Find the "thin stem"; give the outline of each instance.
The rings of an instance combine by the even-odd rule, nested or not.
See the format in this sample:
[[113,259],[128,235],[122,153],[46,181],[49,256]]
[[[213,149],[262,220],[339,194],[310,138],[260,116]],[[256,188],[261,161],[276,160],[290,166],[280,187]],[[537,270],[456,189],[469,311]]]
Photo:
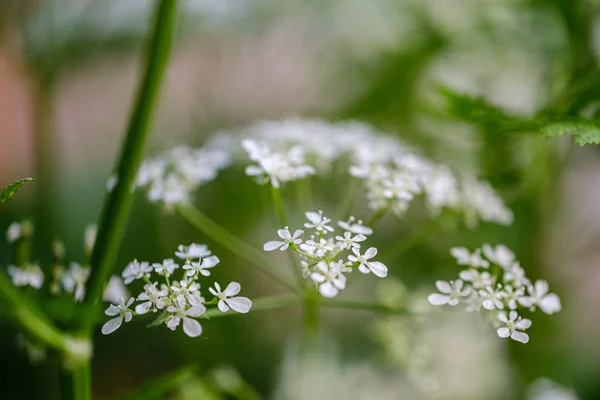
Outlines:
[[61,389],[62,399],[69,400],[91,400],[91,368],[90,361],[88,360],[72,364],[68,360],[64,360],[61,372]]
[[326,308],[339,308],[357,310],[361,310],[385,313],[398,314],[407,314],[409,311],[403,308],[398,308],[390,307],[386,305],[377,303],[365,303],[357,301],[350,300],[330,299],[323,299],[321,302],[322,306]]
[[182,204],[177,207],[179,214],[197,228],[209,236],[218,243],[240,257],[250,262],[250,265],[267,275],[278,282],[282,285],[294,291],[297,291],[296,287],[283,278],[276,272],[277,266],[273,265],[272,261],[261,252],[233,235],[223,227],[206,216],[196,208],[188,204]]
[[[278,296],[267,297],[253,301],[253,304],[250,312],[264,311],[291,307],[301,304],[302,298],[296,295],[282,295]],[[212,318],[240,314],[230,309],[228,312],[222,312],[215,308],[207,311],[203,314],[201,318]]]
[[160,0],[156,9],[152,34],[148,42],[145,72],[140,85],[119,160],[117,171],[118,183],[112,192],[108,194],[104,204],[95,245],[92,252],[91,261],[92,271],[88,282],[84,304],[88,311],[83,313],[81,324],[84,331],[89,331],[93,325],[95,313],[90,311],[100,301],[109,276],[114,266],[119,246],[122,240],[132,202],[132,189],[136,174],[142,160],[145,145],[157,98],[169,56],[176,18],[177,0]]
[[[274,187],[271,187],[271,195],[272,199],[276,212],[279,222],[282,227],[287,227],[287,220],[285,211],[280,190]],[[302,287],[303,279],[301,273],[301,268],[296,258],[293,253],[287,252],[293,272],[296,278],[298,285]]]
[[401,242],[384,255],[384,258],[390,260],[394,260],[398,258],[402,255],[416,247],[429,237],[432,232],[440,225],[441,218],[439,218],[428,222],[419,229],[416,230],[406,237],[402,237]]
[[315,341],[318,334],[320,317],[319,312],[319,307],[321,303],[320,294],[309,288],[307,288],[303,303],[303,316],[304,338],[305,343],[311,348]]

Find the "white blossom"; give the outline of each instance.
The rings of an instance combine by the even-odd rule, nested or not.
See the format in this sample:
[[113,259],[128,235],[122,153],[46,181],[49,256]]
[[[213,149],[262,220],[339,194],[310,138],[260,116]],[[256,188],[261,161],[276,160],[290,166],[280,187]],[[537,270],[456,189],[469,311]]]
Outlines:
[[7,271],[14,285],[19,287],[26,286],[30,286],[36,289],[40,289],[42,287],[44,280],[44,275],[40,267],[36,264],[27,264],[21,267],[9,266]]
[[353,246],[352,251],[355,255],[349,255],[348,260],[355,263],[359,263],[359,271],[365,274],[371,272],[375,275],[382,278],[387,276],[387,267],[383,263],[375,261],[368,261],[377,255],[377,249],[373,247],[366,250],[364,254],[360,255],[360,250],[354,247]]
[[160,263],[156,263],[152,264],[152,266],[157,274],[162,276],[169,277],[173,274],[175,270],[179,268],[179,264],[175,263],[173,259],[169,258],[170,259],[165,259]]
[[485,256],[492,262],[500,266],[506,270],[510,269],[513,265],[515,261],[515,254],[507,247],[503,245],[497,245],[495,248],[490,245],[486,243],[482,246],[482,250]]
[[127,265],[122,274],[123,280],[126,285],[134,281],[135,280],[140,279],[145,276],[148,277],[150,272],[154,269],[150,266],[148,262],[141,262],[141,263],[136,260],[134,260]]
[[351,216],[348,221],[339,221],[338,224],[341,228],[351,233],[362,235],[370,235],[373,233],[373,229],[364,225],[362,220],[356,220],[356,217]]
[[118,305],[111,305],[106,309],[105,314],[109,316],[114,316],[115,318],[111,319],[104,324],[101,331],[105,335],[111,334],[115,331],[122,325],[123,321],[128,322],[133,318],[132,312],[129,308],[132,304],[134,302],[134,298],[130,298],[125,304],[124,299],[120,298]]
[[333,228],[327,224],[331,222],[331,219],[323,216],[322,211],[317,212],[306,212],[305,215],[309,221],[303,225],[307,228],[314,228],[317,232],[321,232],[326,231],[333,232],[335,228]]
[[270,241],[265,243],[263,247],[264,251],[272,251],[278,249],[285,252],[291,244],[297,245],[303,242],[299,237],[304,231],[297,229],[292,236],[287,226],[283,229],[279,229],[277,232],[278,236],[284,241]]
[[16,222],[12,222],[9,226],[6,233],[7,242],[12,244],[19,240],[23,235],[23,231],[21,223]]
[[315,271],[310,276],[311,280],[315,283],[319,285],[319,291],[324,297],[333,298],[339,293],[339,291],[344,289],[346,284],[346,278],[343,274],[343,272],[349,272],[350,268],[346,268],[343,261],[333,262],[328,263],[324,261],[321,261],[317,263]]
[[514,340],[523,343],[527,343],[529,340],[529,336],[523,331],[529,328],[532,324],[531,320],[525,318],[521,318],[516,311],[510,311],[509,316],[504,312],[500,312],[498,315],[498,320],[504,325],[497,329],[497,333],[500,338],[507,338],[509,337]]
[[66,270],[62,278],[62,285],[65,291],[74,295],[74,299],[78,302],[82,301],[85,295],[85,285],[92,270],[88,267],[85,267],[73,261],[69,266],[68,270]]
[[366,241],[367,237],[365,235],[359,234],[352,236],[352,232],[346,231],[343,237],[337,235],[335,238],[338,242],[339,248],[344,249],[356,248],[360,248],[360,242]]
[[500,285],[495,289],[491,286],[488,286],[478,292],[483,299],[482,304],[484,308],[488,310],[499,309],[504,309],[504,304],[502,300],[506,297],[506,292],[503,291]]
[[155,312],[158,310],[162,310],[165,306],[165,297],[168,295],[168,291],[164,289],[159,291],[157,288],[157,283],[149,285],[147,283],[144,287],[144,291],[138,296],[137,301],[143,301],[143,303],[138,304],[135,308],[136,314],[143,314],[148,312],[152,307],[152,311]]
[[205,244],[198,244],[192,243],[188,246],[180,245],[179,244],[178,249],[174,254],[179,258],[185,260],[189,260],[198,259],[210,256],[211,252]]
[[208,269],[215,267],[220,261],[217,256],[212,255],[202,259],[200,262],[186,262],[182,269],[187,270],[186,276],[190,277],[194,276],[198,274],[205,276],[210,276],[210,272]]
[[543,280],[537,280],[533,286],[529,285],[529,293],[531,294],[531,298],[532,304],[537,306],[545,313],[550,315],[560,311],[561,309],[561,304],[560,299],[557,295],[553,293],[549,293],[549,286],[547,281]]
[[218,307],[220,311],[225,312],[230,308],[235,311],[241,313],[247,313],[250,309],[252,305],[252,301],[245,297],[235,296],[240,293],[241,288],[240,284],[236,282],[231,282],[222,292],[220,285],[216,281],[213,288],[209,288],[210,293],[219,298]]
[[459,302],[459,300],[469,294],[469,290],[464,289],[464,284],[462,280],[458,279],[459,280],[447,282],[440,280],[436,281],[436,286],[440,293],[436,293],[428,295],[428,301],[433,305],[442,305],[447,304],[452,306],[456,306]]
[[188,305],[183,299],[178,301],[176,306],[174,305],[169,306],[167,310],[171,314],[166,320],[166,324],[168,328],[174,331],[179,325],[182,320],[183,322],[183,329],[185,334],[192,338],[200,336],[202,333],[202,326],[195,318],[199,317],[206,312],[206,307],[202,304],[197,304],[190,307]]
[[468,249],[464,247],[452,247],[450,250],[451,255],[454,257],[459,265],[468,265],[474,267],[486,268],[489,266],[489,262],[481,257],[481,251],[477,248],[472,254]]
[[115,275],[111,276],[103,294],[103,300],[109,302],[114,303],[118,303],[120,298],[129,298],[130,294],[120,277]]

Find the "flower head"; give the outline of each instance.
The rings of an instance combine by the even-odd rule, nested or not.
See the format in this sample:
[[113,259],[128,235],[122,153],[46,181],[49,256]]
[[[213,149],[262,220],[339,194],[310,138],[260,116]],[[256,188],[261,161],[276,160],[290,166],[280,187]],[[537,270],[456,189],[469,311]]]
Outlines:
[[134,302],[134,298],[130,298],[125,304],[124,299],[120,298],[118,305],[111,305],[106,309],[105,314],[109,316],[113,316],[115,317],[104,324],[102,328],[102,333],[105,335],[111,334],[115,331],[122,325],[123,321],[128,322],[133,318],[132,312],[129,308],[132,304]]
[[236,282],[231,282],[222,292],[220,285],[216,281],[213,288],[209,288],[210,293],[219,298],[218,307],[220,311],[225,312],[230,308],[235,311],[241,313],[247,313],[250,309],[252,305],[252,301],[245,297],[235,296],[240,293],[241,288],[240,284]]
[[521,318],[516,311],[510,311],[509,316],[504,312],[500,312],[498,315],[498,319],[502,325],[501,327],[497,329],[497,333],[500,338],[507,338],[509,337],[514,340],[523,343],[527,343],[529,340],[529,336],[523,331],[529,328],[532,324],[531,320],[525,318]]

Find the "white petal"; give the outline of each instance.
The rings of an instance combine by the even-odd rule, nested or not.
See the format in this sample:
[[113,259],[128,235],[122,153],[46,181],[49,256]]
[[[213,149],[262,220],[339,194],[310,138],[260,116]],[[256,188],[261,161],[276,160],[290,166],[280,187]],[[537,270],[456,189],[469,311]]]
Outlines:
[[235,282],[231,282],[226,288],[223,292],[223,294],[224,294],[228,297],[234,296],[240,293],[241,287],[239,283]]
[[218,309],[222,312],[227,312],[229,309],[228,305],[222,300],[219,300],[218,305]]
[[542,298],[539,304],[540,309],[547,314],[552,314],[561,311],[561,305],[560,298],[556,294],[552,293]]
[[289,239],[291,237],[290,233],[288,229],[280,229],[276,231],[279,237],[285,240],[285,239]]
[[508,323],[508,319],[506,314],[505,312],[501,312],[499,313],[498,314],[498,318],[501,322],[506,323]]
[[332,298],[336,296],[339,292],[339,290],[329,282],[327,282],[319,286],[319,290],[321,294],[325,297]]
[[514,340],[522,343],[526,343],[529,341],[529,337],[526,333],[522,332],[514,331],[513,332],[510,337]]
[[123,317],[118,317],[110,320],[105,323],[102,328],[102,334],[107,335],[112,333],[118,329],[122,324],[123,320]]
[[502,327],[497,329],[497,333],[500,338],[507,338],[510,336],[510,332],[509,328],[505,327]]
[[489,299],[485,299],[484,301],[483,299],[482,305],[485,309],[489,310],[493,310],[494,308],[494,303],[493,301]]
[[249,299],[245,297],[235,297],[227,300],[227,304],[235,311],[241,313],[247,313],[250,309],[252,305],[252,301]]
[[539,280],[535,282],[535,286],[536,296],[541,297],[548,293],[549,289],[549,286],[547,281],[543,280]]
[[530,319],[524,318],[515,324],[515,325],[517,329],[523,330],[527,329],[532,325],[532,321]]
[[275,250],[285,243],[278,241],[269,241],[264,244],[263,249],[265,251],[271,251]]
[[124,318],[125,322],[130,322],[132,320],[133,316],[131,312],[127,312],[124,314]]
[[377,249],[373,247],[371,247],[365,252],[363,256],[367,259],[370,259],[376,256],[377,254]]
[[197,337],[201,335],[202,333],[202,328],[201,324],[197,321],[193,319],[189,318],[183,318],[183,327],[184,333],[190,337]]
[[245,168],[245,174],[249,176],[259,176],[263,174],[264,172],[261,168],[255,165],[250,165]]
[[314,272],[310,275],[311,280],[316,283],[321,283],[325,281],[326,279],[326,277],[320,273]]
[[206,307],[202,304],[196,304],[185,312],[186,317],[187,316],[194,317],[198,317],[205,313],[206,311]]
[[321,216],[319,213],[313,212],[306,212],[305,214],[308,220],[314,224],[315,224],[321,221]]
[[475,271],[471,270],[464,270],[459,272],[459,277],[465,281],[472,281],[476,278],[476,274]]
[[213,255],[203,259],[202,264],[202,268],[211,268],[217,265],[220,261],[218,257]]
[[135,311],[138,314],[144,314],[148,312],[152,304],[149,300],[148,302],[143,303],[136,306]]
[[358,269],[361,273],[366,274],[370,273],[370,269],[364,265],[362,263],[358,268]]
[[454,247],[450,249],[450,254],[457,260],[458,264],[468,264],[470,260],[470,252],[464,247]]
[[443,293],[447,294],[452,292],[452,288],[450,284],[448,282],[444,281],[438,280],[435,284],[438,290],[442,293]]
[[108,308],[107,310],[106,308],[105,314],[109,316],[115,316],[120,314],[120,309],[114,305],[110,305]]
[[373,274],[381,278],[383,278],[387,276],[388,269],[387,268],[384,264],[380,262],[374,261],[375,262],[371,262],[367,263],[368,268],[373,272]]
[[446,295],[436,293],[428,296],[428,300],[430,304],[435,305],[442,305],[447,304],[450,299],[450,297]]

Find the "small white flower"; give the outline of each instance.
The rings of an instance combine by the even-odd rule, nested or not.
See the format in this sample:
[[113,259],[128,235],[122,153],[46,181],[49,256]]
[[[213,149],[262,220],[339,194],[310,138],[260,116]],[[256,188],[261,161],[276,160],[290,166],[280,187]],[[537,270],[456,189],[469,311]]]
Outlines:
[[193,319],[199,317],[206,312],[206,307],[202,304],[197,304],[188,308],[186,301],[179,301],[177,306],[169,306],[167,310],[171,314],[165,321],[168,328],[174,331],[179,325],[182,320],[184,333],[190,337],[199,337],[202,333],[202,326],[197,320]]
[[373,229],[369,227],[363,225],[363,221],[361,220],[356,221],[355,217],[351,216],[348,221],[339,221],[338,226],[347,231],[356,234],[365,235],[369,235],[373,233]]
[[168,258],[170,259],[164,259],[162,263],[154,263],[152,266],[157,274],[162,276],[169,277],[173,274],[175,269],[179,268],[178,264],[173,261],[175,260]]
[[19,240],[23,235],[23,231],[22,226],[19,222],[14,222],[9,225],[9,226],[6,233],[7,242],[12,244]]
[[88,267],[82,267],[79,263],[72,262],[69,267],[69,268],[64,274],[62,280],[62,284],[65,291],[69,293],[73,293],[76,301],[78,302],[82,301],[85,295],[85,285],[88,278],[92,270]]
[[506,294],[499,286],[496,291],[492,286],[488,286],[478,292],[483,299],[482,304],[484,308],[488,310],[499,309],[504,309],[504,304],[501,300],[506,297]]
[[325,297],[331,298],[336,297],[339,291],[345,289],[346,279],[342,272],[348,272],[352,270],[346,267],[343,261],[341,261],[328,263],[324,261],[317,262],[315,273],[314,271],[310,276],[312,281],[319,285],[319,292]]
[[120,277],[115,275],[111,276],[103,294],[103,300],[109,302],[114,303],[118,303],[120,298],[129,298],[130,294]]
[[533,300],[530,296],[525,296],[525,287],[520,287],[515,289],[510,285],[505,285],[503,289],[504,289],[506,302],[510,310],[516,310],[518,305],[521,305],[525,307],[529,307],[533,304]]
[[309,240],[304,243],[300,244],[300,249],[305,252],[312,256],[320,257],[324,257],[327,253],[333,251],[334,247],[332,243],[324,239],[320,239],[318,243],[313,240]]
[[141,263],[136,260],[134,260],[127,265],[122,274],[123,279],[125,284],[127,285],[137,279],[141,279],[144,276],[149,277],[150,272],[154,269],[150,266],[148,262],[141,262]]
[[479,249],[477,249],[471,254],[468,249],[464,247],[452,247],[450,250],[451,255],[456,259],[458,265],[467,265],[478,268],[476,267],[486,268],[489,266],[489,262],[481,257],[481,253]]
[[178,302],[182,301],[184,299],[188,301],[190,305],[194,305],[203,303],[204,299],[200,295],[200,285],[196,283],[191,280],[181,280],[183,281],[175,282],[171,287]]
[[365,253],[361,256],[359,249],[355,248],[351,248],[354,255],[348,255],[348,260],[354,263],[359,263],[359,271],[365,274],[372,272],[377,276],[382,278],[387,276],[388,269],[383,263],[375,261],[368,261],[377,255],[377,248],[372,247],[367,249]]
[[502,267],[503,269],[508,270],[514,264],[515,260],[515,254],[507,247],[503,245],[497,245],[495,248],[488,244],[483,244],[482,248],[484,255],[492,262]]
[[476,289],[481,289],[487,286],[493,285],[495,279],[489,272],[485,271],[481,272],[475,269],[468,269],[460,272],[459,276],[463,281],[467,282],[471,282],[472,286]]
[[236,282],[231,282],[221,293],[221,288],[219,284],[215,282],[215,289],[209,288],[210,293],[219,298],[218,307],[220,311],[225,312],[230,308],[239,313],[247,313],[250,309],[252,305],[252,301],[245,297],[233,297],[240,293],[241,288],[240,284]]
[[125,300],[121,298],[116,306],[111,304],[106,310],[105,314],[109,316],[116,316],[116,317],[106,322],[103,326],[101,331],[105,335],[111,334],[116,330],[122,325],[123,321],[127,322],[131,321],[133,316],[131,311],[129,308],[134,301],[134,297],[129,299],[125,305],[124,301]]
[[31,286],[38,290],[42,287],[44,280],[44,275],[40,267],[36,264],[28,264],[21,267],[9,266],[7,271],[11,278],[13,284],[18,287],[25,286]]
[[284,241],[270,241],[265,243],[263,247],[264,251],[272,251],[278,249],[282,251],[287,250],[290,245],[293,244],[297,245],[303,242],[299,237],[304,231],[297,229],[292,236],[287,226],[285,229],[279,229],[277,232],[278,236]]
[[198,274],[205,276],[210,276],[210,271],[207,270],[217,265],[220,261],[217,256],[212,255],[208,257],[203,258],[201,262],[191,262],[193,263],[186,262],[182,269],[187,270],[186,276],[190,277],[194,276]]
[[314,228],[317,232],[322,232],[327,231],[332,232],[335,230],[331,226],[327,225],[332,219],[324,217],[322,211],[317,212],[306,212],[305,215],[309,221],[303,225],[307,228]]
[[529,337],[526,333],[522,332],[530,327],[532,323],[529,319],[519,317],[516,311],[510,311],[509,316],[504,312],[500,312],[497,319],[505,325],[497,329],[497,333],[500,338],[507,338],[509,337],[514,340],[522,343],[526,343],[529,341]]
[[459,303],[460,299],[468,295],[470,291],[467,288],[463,288],[464,284],[462,280],[458,279],[458,280],[449,282],[438,280],[435,284],[440,293],[429,294],[428,299],[429,303],[433,305],[443,305],[447,304],[453,306],[455,306]]
[[529,287],[529,292],[532,298],[532,303],[537,306],[545,313],[550,315],[555,313],[561,311],[561,305],[560,298],[554,293],[549,293],[549,286],[547,281],[543,280],[537,280],[533,286],[531,284]]
[[524,270],[518,262],[514,262],[503,274],[503,278],[505,282],[510,282],[514,287],[518,287],[529,286],[531,282],[526,276]]
[[368,238],[362,234],[358,234],[352,237],[352,232],[346,231],[343,236],[337,236],[334,238],[338,241],[338,245],[340,249],[361,248],[359,243],[364,241]]
[[166,304],[164,298],[168,295],[168,291],[164,289],[160,290],[157,289],[157,283],[152,284],[144,286],[144,292],[139,295],[137,299],[139,301],[144,301],[144,303],[138,304],[135,309],[137,314],[144,314],[148,312],[152,308],[153,312],[164,308]]
[[178,251],[174,252],[176,256],[181,259],[186,260],[198,259],[210,256],[211,252],[205,244],[199,244],[192,243],[188,246],[180,245],[178,247]]

